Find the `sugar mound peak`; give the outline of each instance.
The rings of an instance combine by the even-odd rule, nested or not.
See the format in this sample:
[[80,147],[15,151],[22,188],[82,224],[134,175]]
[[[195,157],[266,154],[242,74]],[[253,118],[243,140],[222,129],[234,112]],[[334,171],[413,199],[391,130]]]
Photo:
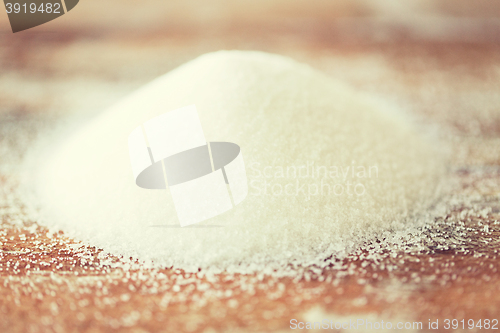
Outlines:
[[[434,200],[444,164],[427,141],[420,136],[406,119],[377,101],[307,66],[281,56],[256,52],[222,51],[202,56],[151,82],[56,144],[37,164],[34,188],[44,223],[62,230],[71,236],[115,254],[191,271],[202,269],[241,272],[287,270],[294,266],[325,265],[325,258],[341,257],[365,241],[386,233],[399,232],[412,225]],[[149,119],[175,109],[195,104],[207,141],[233,142],[239,145],[245,162],[249,190],[246,199],[231,210],[192,227],[181,228],[169,190],[146,190],[135,185],[131,169],[127,141],[132,130]]]

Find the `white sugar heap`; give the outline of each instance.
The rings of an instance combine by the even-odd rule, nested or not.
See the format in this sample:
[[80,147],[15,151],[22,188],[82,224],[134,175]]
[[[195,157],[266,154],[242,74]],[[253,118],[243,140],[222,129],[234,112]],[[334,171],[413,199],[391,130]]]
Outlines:
[[[341,258],[364,242],[381,235],[399,233],[416,225],[435,198],[438,184],[445,165],[431,145],[416,132],[405,118],[378,102],[315,70],[284,57],[262,53],[233,51],[207,54],[182,66],[150,83],[75,132],[53,145],[53,149],[38,161],[32,182],[44,223],[111,253],[195,272],[200,268],[216,272],[224,270],[232,272],[290,272],[296,267],[329,265],[328,257]],[[240,146],[247,170],[249,193],[246,199],[234,209],[191,228],[180,228],[170,193],[164,190],[145,190],[135,185],[130,165],[127,138],[134,128],[157,115],[191,104],[196,104],[207,141],[235,142]]]

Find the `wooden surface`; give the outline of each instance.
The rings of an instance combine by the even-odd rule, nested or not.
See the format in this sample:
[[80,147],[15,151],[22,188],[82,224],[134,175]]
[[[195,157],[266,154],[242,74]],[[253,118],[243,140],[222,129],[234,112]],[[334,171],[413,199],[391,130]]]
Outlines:
[[[500,263],[498,258],[500,215],[500,5],[491,1],[420,1],[319,1],[167,2],[107,1],[82,2],[70,13],[44,26],[16,34],[10,33],[5,13],[0,18],[0,332],[147,332],[255,332],[290,331],[290,319],[342,321],[361,318],[396,322],[421,321],[426,329],[429,320],[439,320],[442,332],[444,319],[500,319]],[[65,114],[94,115],[144,83],[201,54],[221,49],[256,49],[291,56],[366,91],[382,96],[413,114],[423,123],[433,126],[450,153],[450,181],[456,184],[445,211],[425,233],[420,252],[391,251],[378,263],[361,255],[345,260],[341,269],[323,271],[319,277],[297,281],[256,276],[218,277],[211,282],[174,269],[148,270],[139,266],[126,270],[113,264],[120,259],[99,254],[100,250],[82,244],[59,233],[51,233],[25,215],[22,198],[14,195],[19,178],[19,164],[28,145]]]

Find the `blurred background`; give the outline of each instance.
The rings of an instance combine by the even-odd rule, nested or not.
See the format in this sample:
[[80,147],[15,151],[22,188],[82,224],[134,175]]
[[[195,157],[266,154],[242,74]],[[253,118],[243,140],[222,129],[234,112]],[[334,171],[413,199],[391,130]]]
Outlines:
[[[499,102],[500,64],[500,2],[488,0],[341,0],[333,1],[279,0],[143,1],[121,0],[91,1],[80,1],[74,10],[49,23],[15,34],[11,32],[6,13],[0,13],[0,112],[98,112],[135,88],[204,53],[224,49],[259,50],[282,54],[307,63],[333,76],[347,81],[364,90],[372,91],[390,98],[435,122],[450,128],[462,136],[487,136],[489,146],[500,148],[496,139],[500,130]],[[497,162],[499,157],[489,156]]]

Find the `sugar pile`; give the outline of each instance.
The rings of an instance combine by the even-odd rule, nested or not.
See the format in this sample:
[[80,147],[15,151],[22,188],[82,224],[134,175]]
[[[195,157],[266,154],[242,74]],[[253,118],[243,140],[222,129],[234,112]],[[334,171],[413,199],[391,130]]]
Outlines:
[[[284,57],[255,52],[231,51],[204,55],[155,80],[71,134],[54,143],[31,167],[33,178],[29,181],[42,215],[41,222],[111,253],[188,271],[207,269],[213,272],[291,272],[296,267],[330,265],[332,258],[342,258],[365,242],[380,236],[403,233],[426,219],[426,210],[435,200],[440,179],[444,171],[444,162],[431,144],[420,136],[408,120],[382,103],[312,69]],[[177,215],[168,191],[143,189],[136,186],[131,172],[127,142],[128,136],[135,127],[160,114],[191,104],[196,104],[206,140],[233,142],[240,146],[247,170],[249,194],[243,202],[230,211],[190,228],[178,228]]]

